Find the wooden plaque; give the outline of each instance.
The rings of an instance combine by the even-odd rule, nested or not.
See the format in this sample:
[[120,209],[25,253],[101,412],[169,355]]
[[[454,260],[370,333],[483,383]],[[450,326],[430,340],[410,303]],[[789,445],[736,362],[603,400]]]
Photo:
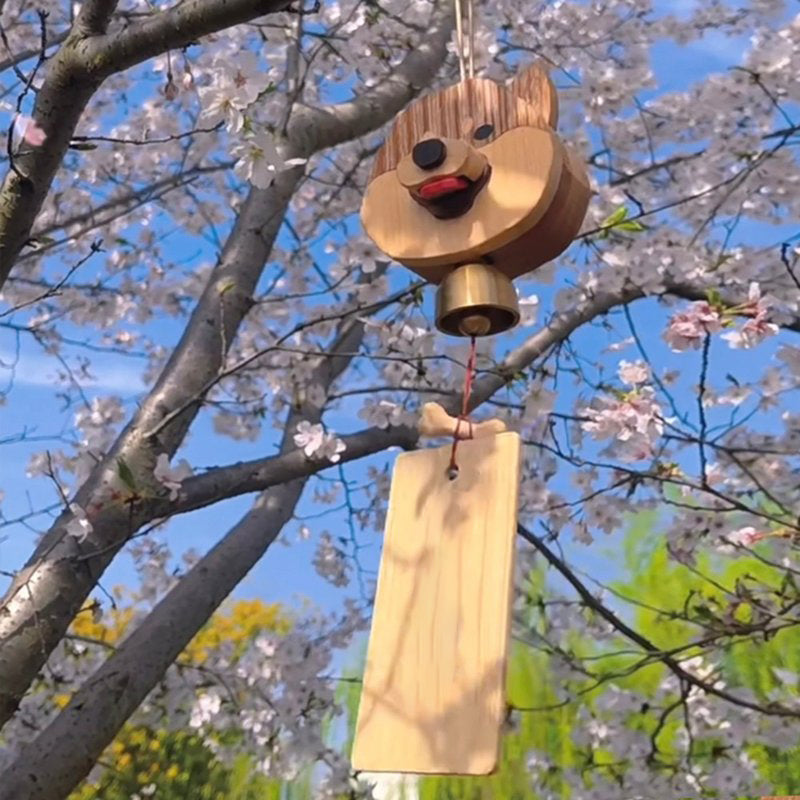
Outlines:
[[352,759],[354,768],[365,771],[464,774],[488,774],[496,767],[505,708],[505,668],[510,625],[520,461],[520,437],[514,432],[460,442],[458,449],[459,476],[451,482],[446,475],[451,446],[399,455],[395,467]]

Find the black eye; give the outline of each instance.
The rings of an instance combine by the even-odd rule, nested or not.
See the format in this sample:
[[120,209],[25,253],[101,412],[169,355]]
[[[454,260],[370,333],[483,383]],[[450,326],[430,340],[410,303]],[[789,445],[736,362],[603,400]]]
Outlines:
[[494,132],[494,126],[488,123],[480,125],[474,132],[473,135],[474,139],[481,140],[489,138]]

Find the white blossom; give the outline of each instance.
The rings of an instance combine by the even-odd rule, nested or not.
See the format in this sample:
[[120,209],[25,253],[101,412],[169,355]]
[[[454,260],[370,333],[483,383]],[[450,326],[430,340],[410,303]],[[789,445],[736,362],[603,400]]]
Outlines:
[[169,499],[173,501],[177,499],[181,488],[182,481],[189,477],[193,474],[192,468],[185,459],[181,459],[174,467],[170,467],[168,454],[162,453],[157,457],[156,465],[153,472],[156,480],[169,490]]
[[321,424],[312,424],[305,420],[298,423],[294,437],[294,442],[297,447],[302,449],[306,457],[318,460],[328,460],[336,464],[341,459],[341,453],[345,451],[346,444],[333,433],[325,431]]
[[199,728],[211,722],[220,711],[221,705],[221,697],[216,690],[212,690],[199,695],[195,701],[190,715],[189,724],[192,728]]
[[343,550],[334,545],[332,537],[329,533],[325,532],[320,536],[313,561],[314,568],[321,577],[338,587],[346,586],[349,582],[349,574],[350,565]]
[[79,542],[83,542],[93,530],[93,526],[87,517],[84,509],[74,503],[70,503],[69,507],[72,517],[64,528],[68,535],[73,537]]
[[239,158],[234,169],[239,176],[249,181],[258,188],[265,189],[269,187],[277,173],[305,163],[307,159],[299,158],[291,158],[285,159],[280,153],[274,136],[266,130],[262,129],[255,132],[233,148],[233,154]]

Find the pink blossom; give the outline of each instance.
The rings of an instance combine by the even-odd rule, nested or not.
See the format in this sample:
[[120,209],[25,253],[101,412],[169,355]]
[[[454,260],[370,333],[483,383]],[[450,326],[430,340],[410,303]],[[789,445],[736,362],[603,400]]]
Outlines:
[[764,537],[764,533],[761,532],[752,527],[748,526],[733,531],[726,536],[726,540],[732,544],[744,547],[749,547]]
[[618,373],[618,377],[625,385],[634,386],[647,382],[650,377],[650,368],[644,361],[640,360],[633,362],[623,360],[619,362]]
[[758,282],[751,282],[749,290],[747,303],[743,309],[743,313],[753,317],[744,323],[740,330],[727,333],[721,337],[728,341],[731,348],[738,349],[750,349],[758,345],[765,339],[776,334],[779,329],[777,325],[767,321],[767,314],[772,302],[768,299],[761,296],[760,288]]
[[748,548],[764,538],[767,534],[750,526],[748,526],[730,532],[719,537],[720,542],[716,548],[720,553],[731,554],[741,548]]
[[653,450],[652,444],[663,433],[664,421],[660,407],[651,388],[642,387],[619,398],[609,395],[602,396],[595,399],[592,406],[584,408],[581,413],[586,419],[581,424],[582,429],[591,434],[594,439],[614,439],[617,446],[617,453],[621,459],[629,462],[652,456]]
[[736,349],[750,349],[758,345],[765,339],[776,334],[779,330],[776,324],[769,322],[768,323],[762,315],[747,321],[739,331],[732,331],[723,335],[722,338],[728,341],[731,348]]
[[691,304],[687,310],[673,315],[663,336],[673,351],[682,351],[690,348],[699,349],[707,334],[719,332],[722,328],[722,320],[718,310],[714,308],[706,301],[699,301]]
[[46,138],[46,132],[30,117],[22,114],[18,114],[15,119],[15,123],[22,132],[21,137],[23,141],[32,146],[41,146],[44,142]]

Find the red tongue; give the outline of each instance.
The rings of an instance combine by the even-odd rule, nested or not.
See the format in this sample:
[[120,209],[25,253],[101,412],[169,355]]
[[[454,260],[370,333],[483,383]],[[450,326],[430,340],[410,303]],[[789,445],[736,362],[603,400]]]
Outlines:
[[420,197],[425,200],[431,200],[450,193],[468,188],[469,182],[463,177],[452,176],[433,180],[423,185],[418,191]]

